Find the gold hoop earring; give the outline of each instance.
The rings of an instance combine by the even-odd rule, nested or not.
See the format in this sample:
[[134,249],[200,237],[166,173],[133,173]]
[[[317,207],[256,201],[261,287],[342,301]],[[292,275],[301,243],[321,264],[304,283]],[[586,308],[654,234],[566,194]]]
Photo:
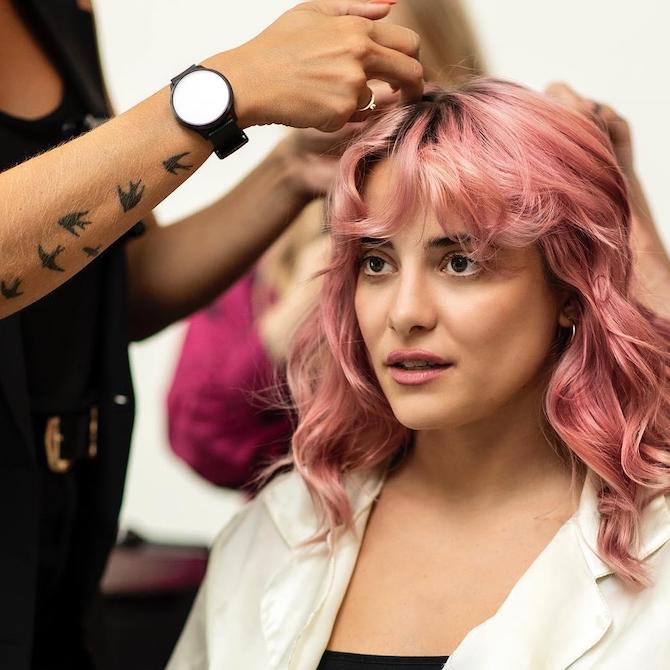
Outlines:
[[576,333],[576,324],[573,322],[571,325],[571,333],[569,343],[570,344],[572,343],[575,337]]

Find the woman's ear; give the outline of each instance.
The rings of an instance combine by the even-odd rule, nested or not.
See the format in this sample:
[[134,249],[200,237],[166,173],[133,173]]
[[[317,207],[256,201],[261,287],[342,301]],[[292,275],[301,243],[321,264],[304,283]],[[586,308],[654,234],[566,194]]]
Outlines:
[[559,314],[558,320],[560,328],[570,328],[576,323],[577,315],[577,303],[574,294],[570,293],[563,297]]

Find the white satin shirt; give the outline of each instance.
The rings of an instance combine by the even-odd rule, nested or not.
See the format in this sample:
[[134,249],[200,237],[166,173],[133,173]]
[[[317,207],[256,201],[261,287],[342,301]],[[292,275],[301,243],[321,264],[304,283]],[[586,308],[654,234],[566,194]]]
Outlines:
[[[310,497],[301,478],[294,472],[277,478],[227,524],[213,546],[207,574],[167,670],[313,670],[318,666],[354,568],[371,505],[383,485],[383,476],[352,477],[347,486],[355,513],[356,530],[315,545],[302,545],[317,530],[318,520]],[[596,554],[598,519],[595,488],[587,476],[577,512],[561,528],[512,589],[496,614],[471,630],[446,662],[446,670],[670,670],[670,509],[663,495],[653,500],[643,514],[640,556],[651,570],[655,585],[636,593],[623,586]],[[335,545],[329,556],[328,544]]]

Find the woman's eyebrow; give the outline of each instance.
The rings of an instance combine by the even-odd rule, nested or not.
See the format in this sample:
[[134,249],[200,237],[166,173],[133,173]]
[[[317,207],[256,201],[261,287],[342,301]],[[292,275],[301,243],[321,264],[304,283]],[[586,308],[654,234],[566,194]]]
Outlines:
[[[473,239],[467,234],[462,234],[451,238],[446,236],[437,238],[431,238],[425,242],[424,247],[427,250],[438,248],[443,248],[453,246],[461,246],[469,244]],[[380,247],[388,247],[393,248],[393,244],[391,240],[384,238],[364,237],[360,239],[361,246]]]
[[455,238],[445,237],[433,238],[428,240],[423,246],[427,249],[442,248],[452,246],[460,246],[469,244],[472,240],[470,236],[466,234],[456,235]]
[[389,239],[381,238],[368,237],[364,237],[360,239],[360,244],[364,246],[378,247],[382,247],[386,246],[392,248],[393,248],[393,244]]

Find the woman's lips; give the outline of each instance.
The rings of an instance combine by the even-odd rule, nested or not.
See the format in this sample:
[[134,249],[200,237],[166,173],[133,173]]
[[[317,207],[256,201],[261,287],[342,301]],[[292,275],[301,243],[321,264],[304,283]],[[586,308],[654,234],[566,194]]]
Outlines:
[[419,385],[427,383],[440,376],[453,366],[448,364],[434,367],[407,369],[390,365],[388,369],[393,380],[402,385]]

